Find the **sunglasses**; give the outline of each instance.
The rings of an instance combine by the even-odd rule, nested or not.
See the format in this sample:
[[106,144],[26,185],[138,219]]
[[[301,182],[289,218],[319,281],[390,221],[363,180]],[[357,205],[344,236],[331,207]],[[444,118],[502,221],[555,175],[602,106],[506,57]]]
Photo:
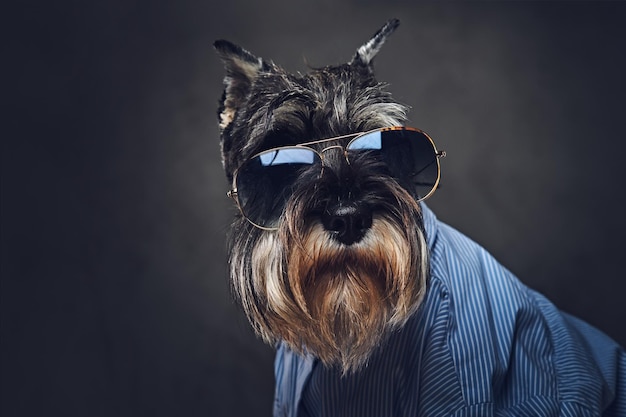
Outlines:
[[[234,173],[232,190],[228,192],[228,196],[234,199],[244,217],[256,227],[266,230],[277,230],[283,212],[301,176],[313,167],[318,170],[317,175],[321,176],[324,168],[324,153],[332,149],[341,149],[348,164],[356,157],[365,156],[370,157],[383,164],[388,174],[397,179],[407,179],[414,188],[419,202],[431,196],[437,188],[440,178],[440,168],[439,159],[447,154],[443,151],[438,151],[432,139],[424,132],[415,128],[397,126],[378,129],[362,133],[358,133],[309,142],[297,145],[273,148],[256,154],[241,165]],[[318,151],[308,146],[352,138],[346,146],[332,145]]]

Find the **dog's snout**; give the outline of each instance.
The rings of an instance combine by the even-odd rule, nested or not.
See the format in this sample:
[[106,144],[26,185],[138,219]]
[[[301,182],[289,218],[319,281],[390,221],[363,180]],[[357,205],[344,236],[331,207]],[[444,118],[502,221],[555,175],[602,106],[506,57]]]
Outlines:
[[348,245],[355,243],[361,240],[372,224],[372,215],[371,211],[366,204],[340,202],[327,208],[322,215],[322,222],[326,230],[330,232],[339,242]]

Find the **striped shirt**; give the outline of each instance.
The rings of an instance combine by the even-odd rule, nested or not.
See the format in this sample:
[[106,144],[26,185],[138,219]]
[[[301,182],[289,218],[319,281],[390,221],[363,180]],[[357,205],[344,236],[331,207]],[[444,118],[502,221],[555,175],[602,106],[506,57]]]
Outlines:
[[274,417],[297,417],[332,416],[343,417],[432,416],[626,416],[626,354],[622,348],[601,332],[581,321],[558,310],[543,296],[527,288],[480,246],[452,228],[440,222],[426,206],[422,204],[426,234],[431,256],[431,274],[425,299],[416,314],[382,346],[373,354],[367,366],[357,373],[342,377],[339,370],[325,367],[311,356],[300,356],[279,344],[275,364],[276,386],[274,408]]

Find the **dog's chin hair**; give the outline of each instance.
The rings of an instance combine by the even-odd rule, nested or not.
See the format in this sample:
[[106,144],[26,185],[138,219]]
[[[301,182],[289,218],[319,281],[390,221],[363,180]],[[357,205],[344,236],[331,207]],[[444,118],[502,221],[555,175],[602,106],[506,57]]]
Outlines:
[[[428,267],[427,244],[415,218],[407,224],[407,217],[400,222],[381,216],[375,216],[371,228],[360,242],[347,246],[338,242],[315,220],[302,229],[283,227],[280,231],[262,233],[252,247],[248,258],[231,257],[231,274],[233,278],[233,288],[256,332],[268,343],[283,341],[293,350],[299,353],[311,353],[328,366],[339,366],[344,374],[358,370],[365,364],[373,351],[382,344],[389,334],[403,325],[418,307],[424,294]],[[247,253],[236,249],[232,254]]]
[[411,260],[426,259],[423,253],[414,254],[414,246],[421,248],[426,247],[421,233],[414,236],[422,237],[422,241],[413,246],[405,233],[397,224],[383,217],[375,217],[371,228],[361,242],[348,246],[344,245],[331,238],[320,223],[314,223],[305,235],[301,246],[295,246],[290,252],[288,276],[297,278],[298,282],[291,282],[292,287],[304,295],[307,310],[312,320],[300,333],[306,348],[327,365],[339,365],[344,373],[356,370],[363,366],[375,348],[379,346],[390,332],[401,327],[416,309],[424,292],[424,271]]

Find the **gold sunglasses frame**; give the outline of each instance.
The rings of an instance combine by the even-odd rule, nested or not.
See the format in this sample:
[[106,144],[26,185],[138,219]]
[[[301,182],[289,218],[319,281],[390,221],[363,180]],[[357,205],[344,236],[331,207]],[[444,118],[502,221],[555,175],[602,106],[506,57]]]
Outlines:
[[[438,150],[432,138],[425,132],[417,128],[405,126],[395,126],[375,129],[364,132],[350,134],[293,145],[276,147],[261,151],[248,158],[244,163],[246,163],[262,154],[282,149],[300,149],[304,148],[313,152],[319,156],[321,164],[322,172],[324,167],[324,157],[323,153],[332,149],[342,149],[345,160],[349,165],[348,149],[351,144],[358,139],[366,135],[376,132],[380,132],[400,130],[411,131],[419,133],[426,137],[430,142],[435,153],[437,166],[437,178],[431,190],[425,196],[418,199],[417,202],[421,202],[432,196],[438,187],[440,181],[441,173],[440,158],[446,157],[446,152]],[[279,227],[267,227],[259,225],[250,220],[242,208],[238,198],[237,183],[237,176],[240,168],[237,168],[233,175],[232,189],[227,192],[227,196],[235,201],[239,211],[247,221],[257,228],[267,231],[276,231]],[[348,138],[352,138],[345,146],[339,145],[334,145],[324,148],[319,151],[310,147],[310,145],[316,145]]]

